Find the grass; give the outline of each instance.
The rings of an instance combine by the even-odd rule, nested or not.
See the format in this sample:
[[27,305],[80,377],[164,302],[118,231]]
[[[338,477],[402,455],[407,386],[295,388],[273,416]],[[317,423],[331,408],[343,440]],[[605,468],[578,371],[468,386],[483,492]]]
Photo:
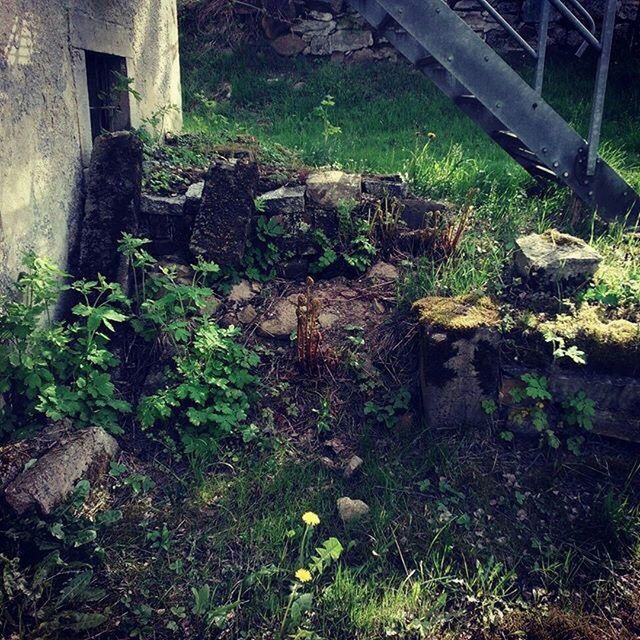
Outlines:
[[[282,547],[303,510],[313,509],[323,517],[319,534],[339,536],[347,551],[339,568],[319,586],[309,637],[370,639],[382,637],[421,638],[632,638],[638,632],[635,596],[620,584],[636,584],[639,516],[636,507],[637,468],[603,450],[592,450],[580,459],[559,457],[520,445],[505,445],[480,426],[475,434],[417,432],[408,439],[364,432],[354,423],[365,457],[365,476],[353,485],[289,450],[252,465],[245,460],[230,474],[207,481],[200,495],[215,496],[216,540],[212,555],[220,566],[232,567],[217,592],[222,604],[235,600],[234,587],[278,559],[275,579],[253,582],[233,620],[233,637],[264,637],[258,629],[275,627],[284,602],[283,583],[296,567]],[[531,178],[448,102],[425,78],[403,65],[379,64],[344,66],[302,59],[284,60],[266,49],[224,55],[185,53],[184,82],[187,129],[220,139],[254,139],[262,146],[264,161],[334,166],[353,171],[407,174],[417,195],[474,204],[473,217],[456,256],[442,264],[425,258],[405,264],[399,294],[408,303],[425,294],[457,295],[473,290],[499,290],[514,238],[524,231],[541,231],[553,225],[589,236],[592,222],[574,219],[566,192],[555,189],[530,198]],[[603,130],[602,154],[635,186],[640,188],[640,87],[629,65],[613,66]],[[588,125],[591,76],[575,58],[557,58],[549,66],[545,91],[548,101],[584,135]],[[593,239],[615,274],[604,282],[610,289],[634,278],[637,253],[616,227]],[[371,505],[371,519],[355,528],[345,528],[335,516],[334,499],[345,494],[363,499]],[[330,136],[316,109],[328,94],[336,104],[325,108],[326,119],[341,132]],[[599,612],[614,609],[625,622],[613,630]],[[222,82],[232,86],[231,100],[212,103]]]
[[[629,629],[617,624],[614,637],[598,617],[598,607],[613,607],[619,612],[630,605],[617,593],[601,591],[604,584],[612,585],[624,566],[628,581],[638,576],[631,568],[640,518],[629,502],[635,495],[637,467],[612,449],[594,447],[580,461],[546,457],[537,450],[501,444],[483,430],[473,434],[421,432],[409,439],[366,438],[364,476],[348,482],[315,461],[306,461],[288,447],[227,459],[200,484],[170,480],[151,464],[146,470],[157,477],[159,490],[127,500],[124,523],[100,542],[109,550],[106,562],[106,586],[122,631],[143,637],[171,637],[166,625],[187,611],[182,631],[213,637],[269,638],[279,625],[297,561],[297,548],[302,530],[301,513],[311,509],[322,518],[313,540],[315,544],[330,536],[338,537],[346,549],[339,566],[307,588],[315,593],[314,613],[304,626],[317,634],[308,637],[339,639],[410,638],[460,638],[473,631],[477,638],[519,637],[494,635],[521,617],[521,631],[528,617],[552,608],[570,612],[578,626],[588,621],[600,638],[631,638]],[[361,498],[371,506],[371,516],[362,523],[345,527],[335,513],[335,499],[343,494]],[[193,591],[206,585],[211,593],[208,614],[192,614]],[[167,532],[163,545],[149,543],[163,527]],[[135,594],[135,604],[125,616],[127,594]],[[574,603],[574,593],[580,593],[582,605]]]
[[[383,63],[344,66],[304,59],[283,59],[269,50],[242,50],[229,54],[200,53],[187,49],[183,51],[184,69],[183,76],[187,129],[218,131],[220,119],[203,106],[202,98],[213,99],[222,82],[229,82],[232,88],[231,100],[218,105],[214,112],[226,116],[233,126],[252,135],[267,145],[277,144],[296,151],[306,164],[335,164],[349,170],[383,172],[404,171],[415,153],[420,153],[431,132],[437,134],[430,155],[437,161],[444,162],[454,145],[458,145],[462,159],[445,183],[497,183],[510,190],[529,183],[527,174],[463,115],[423,76],[403,64]],[[603,126],[603,154],[636,186],[640,185],[640,90],[632,65],[619,63],[613,66]],[[592,80],[591,64],[571,57],[561,57],[550,61],[545,88],[545,98],[584,135],[587,131]],[[329,109],[331,121],[343,131],[325,143],[322,123],[314,112],[326,94],[334,96],[335,106]],[[531,72],[523,63],[517,63],[525,75]]]

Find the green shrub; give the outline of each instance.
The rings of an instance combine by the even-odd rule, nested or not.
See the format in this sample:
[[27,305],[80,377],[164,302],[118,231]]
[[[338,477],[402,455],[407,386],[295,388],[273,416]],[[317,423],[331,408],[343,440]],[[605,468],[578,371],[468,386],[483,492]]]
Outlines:
[[133,306],[136,314],[131,323],[136,333],[148,342],[171,345],[171,363],[166,367],[164,386],[156,392],[140,399],[137,415],[143,428],[151,433],[179,439],[189,452],[198,454],[196,449],[215,447],[221,438],[231,435],[241,435],[246,441],[255,433],[255,426],[245,424],[249,408],[249,390],[258,380],[250,371],[260,362],[258,356],[236,341],[237,329],[221,327],[207,316],[205,309],[214,292],[204,284],[208,278],[216,277],[220,270],[216,264],[200,261],[192,266],[194,275],[190,283],[180,279],[172,267],[158,266],[153,257],[143,249],[148,241],[124,234],[119,250],[128,257],[134,277]]
[[[118,416],[131,410],[129,404],[119,398],[111,376],[119,361],[108,349],[116,324],[125,321],[128,302],[119,285],[107,283],[102,277],[96,281],[77,281],[68,286],[64,284],[65,274],[45,259],[28,253],[24,261],[26,271],[18,278],[16,299],[0,298],[0,340],[4,346],[0,354],[0,391],[5,403],[0,409],[0,437],[22,432],[42,424],[47,419],[54,421],[69,418],[75,427],[101,426],[113,433],[119,433]],[[69,322],[52,320],[54,307],[61,293],[69,288],[82,300],[72,308],[72,318]]]

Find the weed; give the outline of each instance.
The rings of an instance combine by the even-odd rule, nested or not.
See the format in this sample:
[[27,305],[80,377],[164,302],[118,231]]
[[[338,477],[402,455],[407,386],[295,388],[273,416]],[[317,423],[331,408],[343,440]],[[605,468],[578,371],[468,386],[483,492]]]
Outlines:
[[[532,373],[525,373],[520,378],[522,385],[511,389],[510,394],[512,398],[519,406],[512,412],[511,416],[517,424],[523,424],[527,419],[553,449],[558,449],[561,443],[558,432],[551,424],[551,408],[555,400],[549,388],[549,381],[545,376]],[[588,397],[584,391],[579,391],[574,395],[561,401],[562,412],[557,427],[568,426],[588,431],[592,430],[595,413],[595,402]],[[567,438],[567,445],[570,451],[577,455],[584,440],[581,435],[573,435]]]
[[296,341],[298,362],[306,371],[317,372],[319,361],[319,348],[321,336],[318,319],[320,311],[320,301],[313,296],[313,289],[314,281],[309,275],[306,280],[306,292],[298,297],[296,308],[297,322]]
[[[166,382],[159,391],[142,398],[138,407],[138,418],[144,430],[156,429],[162,436],[169,425],[176,431],[175,415],[185,416],[186,421],[178,426],[179,438],[193,461],[206,457],[215,446],[214,442],[233,434],[241,435],[246,442],[255,436],[255,426],[245,424],[249,406],[248,390],[258,381],[249,371],[259,362],[259,357],[235,341],[238,330],[233,327],[222,328],[199,313],[212,290],[201,285],[206,278],[218,274],[218,265],[201,261],[193,266],[194,276],[191,284],[179,283],[171,269],[161,267],[158,274],[152,271],[155,261],[143,248],[147,241],[124,235],[119,250],[128,258],[134,274],[135,303],[138,313],[133,326],[136,332],[148,341],[160,338],[171,340],[175,348],[172,365],[166,373]],[[204,436],[211,441],[203,441]]]
[[319,106],[314,109],[313,114],[322,122],[323,138],[326,145],[330,138],[339,134],[343,131],[340,127],[333,124],[330,119],[329,110],[336,106],[333,96],[327,94],[322,100]]
[[385,404],[379,404],[372,401],[367,401],[364,406],[364,415],[369,417],[374,423],[384,426],[388,429],[394,428],[399,415],[408,409],[411,398],[409,391],[403,387],[388,394],[387,400]]
[[[119,285],[107,283],[103,278],[91,282],[77,281],[68,286],[62,282],[66,275],[45,259],[29,254],[24,259],[26,270],[17,281],[18,299],[0,298],[0,335],[5,348],[0,353],[0,391],[4,396],[4,404],[0,411],[4,435],[38,425],[46,418],[56,422],[68,417],[75,427],[101,426],[114,433],[120,433],[119,415],[130,411],[130,404],[119,398],[111,374],[119,362],[108,349],[116,325],[127,320],[128,302]],[[72,308],[73,318],[70,322],[52,320],[53,305],[62,292],[70,289],[82,300]]]
[[[298,634],[303,621],[303,615],[313,607],[313,593],[305,590],[305,586],[319,579],[332,564],[338,561],[343,551],[343,547],[337,538],[333,537],[327,539],[319,546],[315,548],[315,555],[311,555],[310,545],[314,528],[320,524],[320,518],[314,512],[306,512],[302,517],[305,527],[300,542],[298,557],[298,564],[299,568],[295,573],[295,579],[291,587],[289,597],[282,618],[279,637],[283,640],[287,631],[292,627],[298,627]],[[304,567],[307,563],[309,568]]]
[[329,399],[325,397],[320,400],[320,405],[318,409],[311,409],[317,415],[316,424],[316,429],[319,434],[325,434],[330,432],[333,428],[333,416],[331,408],[331,403]]
[[360,272],[364,272],[370,265],[377,252],[376,246],[373,242],[374,233],[372,222],[361,216],[359,211],[354,211],[355,203],[347,201],[343,201],[338,204],[338,251],[343,257],[346,263]]
[[252,280],[261,281],[269,280],[276,275],[277,267],[282,265],[292,254],[284,251],[278,241],[287,236],[285,229],[276,219],[263,215],[259,215],[256,222],[255,237],[247,246],[243,260],[243,267],[246,276]]
[[[37,629],[38,637],[45,639],[86,633],[104,624],[110,611],[100,604],[106,593],[95,585],[94,572],[104,558],[104,551],[98,543],[98,536],[103,530],[121,520],[122,514],[119,510],[105,510],[99,513],[93,522],[80,513],[89,493],[89,483],[81,480],[69,501],[60,507],[47,519],[34,515],[28,515],[16,520],[5,514],[0,520],[0,564],[4,579],[0,587],[0,630],[5,637],[24,637],[25,629]],[[27,558],[28,564],[20,560]]]

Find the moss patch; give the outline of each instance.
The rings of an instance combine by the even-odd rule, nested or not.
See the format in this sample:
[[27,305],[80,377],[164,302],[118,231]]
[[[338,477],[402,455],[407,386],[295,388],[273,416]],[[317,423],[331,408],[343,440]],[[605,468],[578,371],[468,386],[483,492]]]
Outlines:
[[621,319],[608,321],[601,318],[596,307],[584,304],[575,315],[558,315],[555,320],[541,323],[539,330],[543,335],[549,333],[564,338],[568,345],[577,345],[586,353],[588,364],[604,366],[606,369],[620,373],[635,374],[640,367],[637,360],[640,350],[640,324]]
[[585,247],[588,246],[586,242],[580,238],[564,233],[558,231],[554,229],[549,229],[541,234],[541,237],[549,240],[553,245],[562,247],[563,246]]
[[499,313],[497,308],[490,298],[470,295],[456,297],[441,297],[433,296],[420,299],[413,304],[413,308],[418,314],[420,324],[428,328],[465,333],[470,332],[482,327],[496,326],[500,319]]

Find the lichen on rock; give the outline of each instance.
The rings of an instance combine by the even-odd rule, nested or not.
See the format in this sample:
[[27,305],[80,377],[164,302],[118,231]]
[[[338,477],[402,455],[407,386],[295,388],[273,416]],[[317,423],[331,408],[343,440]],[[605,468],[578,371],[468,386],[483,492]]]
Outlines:
[[483,327],[492,327],[497,325],[500,319],[499,310],[489,297],[469,294],[464,296],[454,297],[447,297],[431,296],[420,299],[413,304],[413,308],[418,314],[420,324],[430,328],[461,333],[467,333]]

